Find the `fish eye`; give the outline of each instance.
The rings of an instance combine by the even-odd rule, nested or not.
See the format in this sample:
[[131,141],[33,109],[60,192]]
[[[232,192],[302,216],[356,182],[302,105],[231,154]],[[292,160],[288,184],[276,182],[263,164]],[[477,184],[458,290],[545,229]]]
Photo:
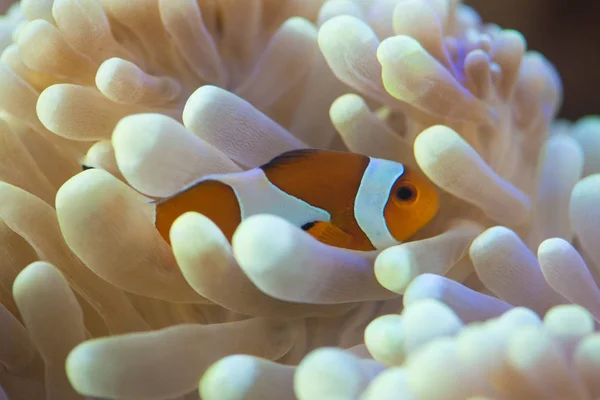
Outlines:
[[409,202],[415,199],[417,194],[416,190],[413,186],[405,184],[404,184],[397,189],[395,194],[397,199],[403,202]]

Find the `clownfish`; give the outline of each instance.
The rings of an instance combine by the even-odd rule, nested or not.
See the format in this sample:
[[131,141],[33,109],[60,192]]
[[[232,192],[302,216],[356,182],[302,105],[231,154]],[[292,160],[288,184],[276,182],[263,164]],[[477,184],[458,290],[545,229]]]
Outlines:
[[198,212],[209,218],[219,227],[230,242],[237,227],[244,219],[256,214],[270,214],[279,216],[304,230],[321,242],[336,247],[364,251],[386,248],[399,243],[413,235],[434,217],[439,207],[438,196],[432,184],[420,173],[399,163],[353,153],[312,149],[302,149],[283,153],[264,165],[244,172],[212,175],[201,178],[170,197],[153,201],[156,228],[164,239],[170,244],[169,231],[176,218],[188,211]]

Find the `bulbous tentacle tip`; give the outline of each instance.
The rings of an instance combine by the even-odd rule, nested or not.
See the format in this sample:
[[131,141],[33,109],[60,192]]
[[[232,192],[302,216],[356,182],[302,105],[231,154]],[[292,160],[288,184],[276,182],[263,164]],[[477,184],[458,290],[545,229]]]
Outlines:
[[598,265],[600,258],[596,244],[600,238],[600,233],[599,226],[600,216],[597,205],[600,198],[600,174],[592,174],[582,179],[575,185],[571,194],[569,209],[570,218],[574,229],[584,249],[593,260],[596,265]]
[[386,92],[381,80],[381,66],[377,59],[377,51],[380,41],[370,26],[360,19],[349,15],[342,15],[333,18],[324,23],[319,30],[318,39],[319,46],[329,66],[337,78],[349,86],[370,97],[390,106],[398,108],[398,102]]
[[600,334],[596,333],[584,338],[578,345],[575,351],[573,358],[576,369],[579,373],[585,383],[588,390],[592,396],[598,396],[600,393],[600,386],[595,378],[600,370]]
[[410,166],[415,166],[414,157],[411,142],[401,137],[383,121],[377,113],[370,110],[364,98],[355,94],[345,94],[334,101],[331,105],[329,113],[332,122],[350,151],[374,157],[397,161]]
[[70,139],[84,141],[92,141],[109,139],[114,128],[122,117],[141,111],[139,107],[134,105],[119,105],[108,99],[95,89],[73,84],[58,84],[49,87],[40,94],[36,108],[39,119],[46,128],[57,135]]
[[225,397],[233,399],[245,399],[258,400],[262,398],[273,396],[279,398],[294,398],[293,384],[294,380],[295,367],[280,364],[263,359],[246,355],[234,355],[223,358],[211,366],[203,376],[199,385],[199,392],[203,399],[210,400],[221,399]]
[[285,21],[274,34],[250,75],[235,89],[235,93],[259,109],[266,109],[272,106],[283,96],[303,80],[309,76],[314,66],[313,60],[318,53],[317,34],[317,28],[308,20],[298,17],[292,17]]
[[480,208],[491,218],[509,226],[519,226],[526,222],[529,217],[531,204],[529,197],[515,187],[511,183],[500,177],[464,139],[454,130],[446,126],[436,125],[421,132],[415,141],[414,149],[417,162],[425,174],[436,184],[441,188],[459,198]]
[[[138,193],[105,171],[98,169],[91,169],[75,176],[63,185],[57,194],[57,215],[62,234],[72,251],[94,272],[117,287],[122,287],[134,292],[179,302],[202,300],[186,283],[177,267],[170,248],[155,228],[152,216],[154,209],[146,197]],[[144,268],[145,272],[132,273],[139,268]],[[111,216],[116,212],[122,217],[116,219]],[[92,237],[88,232],[95,232]]]
[[163,105],[174,100],[181,94],[182,88],[180,84],[174,79],[169,77],[152,76],[144,72],[140,67],[133,63],[116,57],[113,57],[103,62],[98,69],[95,79],[96,85],[101,92],[108,98],[117,103],[126,104],[132,104],[141,103],[145,105]]
[[429,114],[446,119],[481,124],[490,124],[496,117],[495,111],[486,104],[477,98],[462,85],[447,68],[436,59],[414,38],[404,35],[400,35],[385,39],[379,46],[377,50],[377,58],[382,67],[382,78],[385,89],[393,97]]
[[408,249],[403,249],[397,246],[384,250],[376,259],[374,267],[376,276],[379,282],[385,287],[390,290],[400,294],[404,293],[409,284],[415,277],[419,275],[418,262],[414,254]]
[[538,258],[543,275],[550,286],[557,292],[572,302],[582,306],[589,310],[596,319],[600,321],[600,290],[596,285],[592,273],[582,257],[579,253],[570,243],[563,239],[559,238],[553,238],[545,240],[541,243],[538,249]]
[[589,310],[577,304],[567,304],[554,307],[548,311],[544,317],[544,326],[554,339],[561,341],[567,341],[570,339],[580,339],[595,332],[595,322],[593,317]]
[[[72,348],[85,340],[86,336],[82,310],[64,275],[54,266],[46,262],[39,261],[31,264],[21,271],[15,280],[13,288],[13,295],[26,326],[32,337],[45,362],[51,365],[56,364],[61,365]],[[57,326],[52,326],[52,322],[59,318],[63,322]]]
[[196,90],[187,101],[183,113],[183,123],[188,130],[220,150],[232,160],[244,166],[252,168],[265,164],[277,155],[288,151],[303,148],[307,146],[285,129],[245,100],[226,90],[210,85],[205,85]]
[[298,366],[294,380],[295,392],[299,399],[306,400],[324,396],[355,397],[360,396],[371,380],[385,369],[383,365],[373,360],[362,360],[349,352],[337,348],[323,347],[308,354]]
[[[411,303],[402,311],[405,337],[405,348],[408,354],[414,353],[426,343],[445,336],[450,336],[458,332],[463,328],[463,324],[456,313],[448,306],[439,300],[438,299],[423,299],[417,302]],[[429,321],[437,321],[434,325]]]
[[238,172],[242,170],[222,152],[189,131],[177,121],[165,115],[156,113],[146,113],[127,116],[119,121],[112,134],[112,140],[116,161],[120,170],[131,185],[138,190],[150,196],[165,197],[172,195],[205,175],[220,173]]
[[586,176],[600,172],[600,116],[593,115],[582,118],[564,130],[571,133],[572,137],[580,144],[584,154],[584,163],[583,176]]
[[[554,306],[567,303],[566,299],[551,288],[545,280],[535,255],[528,249],[515,232],[504,227],[497,226],[490,228],[473,241],[469,253],[479,277],[486,286],[500,298],[512,304],[529,307],[543,315],[547,310]],[[521,285],[522,289],[514,290]],[[533,286],[537,295],[532,291]],[[538,295],[544,293],[543,297]]]
[[387,314],[379,317],[370,322],[367,326],[364,333],[364,340],[369,352],[375,360],[387,366],[398,366],[402,365],[406,358],[405,339],[404,331],[405,329],[402,315],[392,314]]
[[414,241],[406,243],[386,249],[377,256],[375,263],[375,274],[379,282],[389,290],[399,293],[406,293],[407,288],[415,278],[422,274],[429,274],[446,275],[451,268],[462,258],[477,235],[481,233],[483,227],[476,224],[464,221],[455,221],[447,231],[427,239]]
[[405,368],[399,367],[389,368],[377,376],[369,385],[363,393],[362,399],[367,400],[373,400],[391,398],[388,396],[398,396],[398,398],[409,400],[415,400],[416,398],[409,388],[407,380],[407,372]]
[[365,17],[364,12],[360,5],[356,2],[351,0],[329,0],[324,2],[324,3],[320,9],[317,19],[317,24],[320,28],[328,21],[336,17],[344,15],[354,17],[360,20],[364,20]]
[[235,258],[251,280],[265,293],[282,300],[314,304],[337,304],[374,299],[386,299],[398,296],[379,285],[373,273],[373,254],[369,252],[359,252],[326,245],[318,241],[301,229],[281,218],[270,215],[256,215],[244,220],[235,233],[232,241]]

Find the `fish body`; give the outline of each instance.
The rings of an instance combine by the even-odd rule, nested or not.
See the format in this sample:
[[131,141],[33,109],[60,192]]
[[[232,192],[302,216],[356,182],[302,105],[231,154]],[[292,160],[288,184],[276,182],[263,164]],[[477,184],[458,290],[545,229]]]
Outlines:
[[169,242],[169,229],[178,216],[189,211],[199,212],[213,221],[230,241],[235,230],[242,220],[257,214],[269,214],[276,215],[305,230],[317,239],[332,246],[365,251],[386,248],[407,239],[433,218],[438,209],[438,197],[433,186],[423,175],[399,163],[370,157],[354,153],[309,149],[303,149],[284,153],[261,167],[238,173],[211,175],[202,178],[170,197],[155,202],[155,224],[162,237]]

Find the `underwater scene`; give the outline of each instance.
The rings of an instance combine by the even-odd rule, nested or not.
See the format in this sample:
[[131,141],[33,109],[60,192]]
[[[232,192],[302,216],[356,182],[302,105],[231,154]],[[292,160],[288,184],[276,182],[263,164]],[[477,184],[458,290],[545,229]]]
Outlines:
[[[366,0],[0,0],[0,118],[0,400],[600,400],[600,121],[598,92],[600,59],[580,55],[561,77],[578,39],[551,40],[555,46],[546,59],[542,32],[564,29],[551,24],[564,12],[552,1]],[[531,32],[533,47],[511,23]]]

